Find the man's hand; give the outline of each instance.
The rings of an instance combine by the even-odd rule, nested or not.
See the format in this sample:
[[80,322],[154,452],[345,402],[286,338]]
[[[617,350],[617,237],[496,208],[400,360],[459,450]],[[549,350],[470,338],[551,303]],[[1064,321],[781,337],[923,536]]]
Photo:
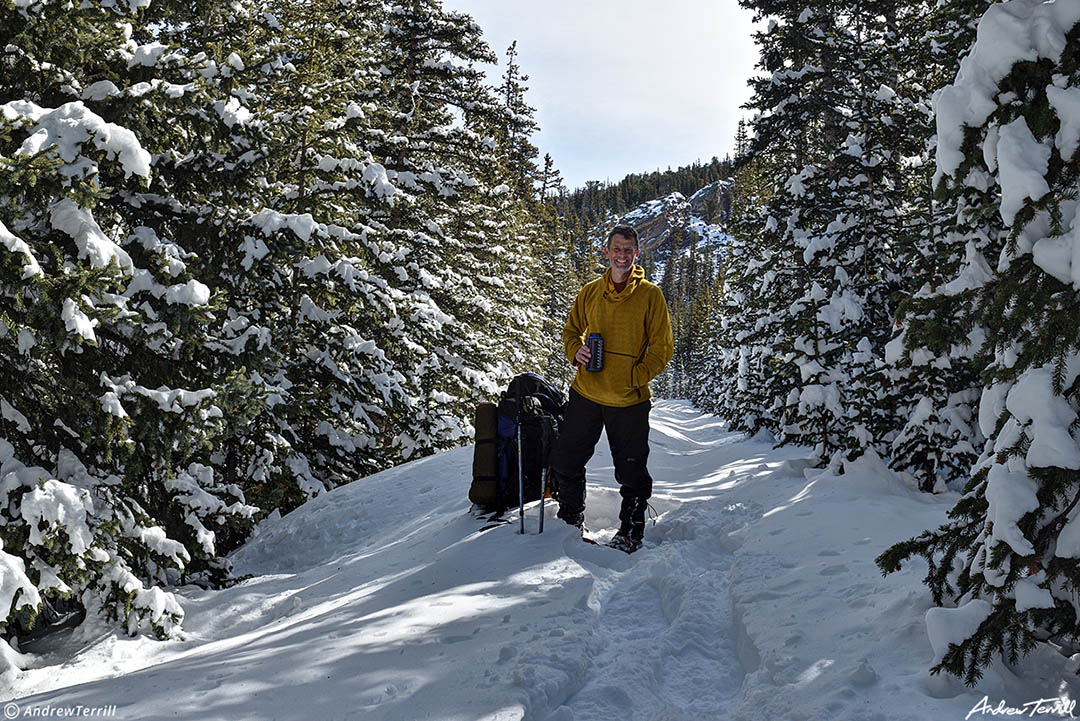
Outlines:
[[587,345],[582,345],[577,351],[575,355],[575,361],[583,366],[587,366],[591,358],[591,353]]

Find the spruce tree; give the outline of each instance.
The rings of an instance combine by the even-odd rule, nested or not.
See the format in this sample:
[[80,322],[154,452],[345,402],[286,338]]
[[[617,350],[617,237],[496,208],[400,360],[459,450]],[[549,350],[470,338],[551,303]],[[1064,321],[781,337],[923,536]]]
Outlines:
[[921,151],[904,153],[911,158],[904,169],[909,201],[899,245],[909,290],[899,305],[894,338],[887,351],[890,368],[882,374],[901,417],[908,419],[892,442],[890,466],[912,474],[921,490],[938,491],[966,476],[983,442],[975,418],[981,383],[978,370],[985,363],[978,356],[985,335],[973,315],[987,289],[974,273],[965,273],[965,281],[955,282],[963,266],[973,271],[987,266],[984,259],[998,252],[1003,236],[995,208],[996,189],[992,182],[962,183],[935,195],[932,181],[936,143],[928,98],[955,78],[960,61],[975,39],[975,23],[991,3],[987,0],[906,6],[900,21],[907,41],[896,50],[896,65],[908,69],[897,88],[898,98],[908,105],[903,128],[907,135],[925,139]]
[[49,598],[66,597],[125,626],[131,634],[144,629],[163,636],[176,632],[184,612],[164,587],[218,558],[218,535],[242,529],[256,509],[246,504],[242,489],[222,482],[208,461],[223,424],[220,400],[228,390],[228,380],[207,378],[200,360],[218,302],[196,270],[184,239],[144,224],[144,201],[152,194],[161,205],[174,204],[172,168],[183,152],[157,150],[158,135],[172,138],[212,91],[184,73],[206,68],[206,60],[169,41],[162,31],[189,16],[190,6],[164,2],[147,9],[125,4],[63,8],[46,4],[2,13],[9,36],[2,93],[11,100],[2,107],[0,225],[10,253],[5,261],[0,364],[5,381],[3,458],[10,474],[0,526],[4,568],[13,572],[12,595],[3,599],[5,626],[20,608],[36,613]]
[[[742,298],[746,305],[729,323],[739,345],[748,347],[728,354],[728,363],[746,371],[734,375],[729,399],[720,404],[729,407],[738,392],[753,394],[724,414],[730,418],[775,418],[771,430],[789,441],[817,443],[818,458],[827,458],[838,446],[841,438],[827,425],[826,410],[835,418],[843,414],[835,378],[825,376],[833,371],[807,355],[835,354],[843,348],[830,340],[816,310],[828,297],[808,264],[815,259],[801,253],[813,235],[830,221],[827,194],[819,200],[818,191],[826,190],[830,179],[820,177],[837,139],[842,95],[835,91],[835,37],[827,43],[834,18],[827,13],[813,22],[813,12],[797,2],[746,2],[760,20],[770,18],[767,28],[755,34],[761,53],[758,67],[767,74],[753,81],[755,93],[749,106],[759,112],[752,149],[777,191],[765,201],[738,209],[732,227],[736,245],[746,243],[748,248],[731,251],[742,258],[731,280],[735,294],[728,302],[735,306]],[[762,374],[750,384],[744,372]]]
[[[763,249],[754,238],[764,224],[765,205],[773,195],[767,165],[769,157],[763,153],[755,155],[746,150],[741,155],[733,177],[724,190],[730,199],[729,211],[724,220],[724,230],[730,235],[723,252],[723,276],[716,278],[714,292],[714,326],[710,356],[698,365],[698,404],[728,421],[730,428],[752,434],[764,429],[773,434],[779,431],[776,416],[769,407],[771,396],[766,380],[775,380],[778,376],[766,373],[771,352],[767,337],[760,333],[763,307],[752,302],[762,260],[771,257],[772,250]],[[748,141],[744,124],[744,140]]]
[[406,368],[394,362],[394,353],[405,344],[405,319],[410,312],[408,299],[391,285],[404,265],[396,248],[378,246],[364,221],[371,207],[387,207],[392,190],[381,167],[358,140],[370,126],[374,108],[369,98],[378,82],[372,47],[382,4],[374,2],[348,3],[326,0],[312,4],[280,3],[270,6],[280,31],[268,39],[257,64],[266,75],[258,120],[268,135],[261,206],[244,223],[243,258],[234,258],[228,280],[236,317],[265,330],[264,338],[244,361],[250,382],[267,401],[236,439],[262,455],[253,460],[257,476],[252,478],[262,505],[287,511],[329,488],[384,468],[400,458],[388,440],[386,428],[407,413]]
[[[513,41],[506,51],[506,69],[502,76],[498,92],[501,108],[500,127],[496,128],[498,132],[507,178],[518,199],[531,199],[536,191],[534,184],[541,175],[536,165],[537,149],[530,138],[539,128],[535,118],[535,108],[529,106],[525,99],[528,76],[522,72],[517,60],[517,42]],[[552,178],[545,178],[545,182],[551,182]]]
[[444,11],[435,0],[411,0],[389,8],[375,49],[381,79],[371,96],[377,107],[365,142],[395,191],[392,205],[371,211],[369,222],[379,242],[403,250],[403,274],[393,285],[413,302],[411,336],[400,360],[411,369],[407,387],[412,414],[409,425],[395,428],[394,444],[406,458],[456,444],[468,436],[475,402],[492,398],[515,370],[532,367],[539,353],[536,337],[538,294],[525,279],[532,251],[512,221],[512,187],[499,169],[505,167],[498,153],[498,128],[505,128],[503,108],[476,65],[495,61],[471,16]]
[[[964,617],[972,632],[942,649],[931,672],[947,671],[975,685],[986,665],[999,655],[1014,664],[1041,640],[1056,638],[1074,645],[1080,636],[1074,602],[1080,572],[1076,509],[1080,493],[1080,444],[1076,437],[1080,404],[1080,277],[1074,264],[1077,227],[1077,184],[1080,179],[1080,110],[1080,5],[1016,0],[989,8],[980,23],[979,37],[954,83],[937,95],[938,173],[946,189],[971,184],[986,188],[991,178],[999,189],[997,211],[1009,233],[994,270],[982,266],[981,274],[992,273],[987,302],[975,309],[994,355],[984,374],[986,385],[980,402],[979,423],[987,441],[947,525],[891,547],[877,559],[883,573],[893,572],[911,555],[923,555],[930,567],[926,580],[937,604],[959,607],[939,612],[945,617]],[[1003,54],[999,37],[1008,34],[1013,51]]]
[[900,283],[892,247],[902,200],[895,170],[899,155],[892,143],[894,116],[891,66],[884,50],[892,42],[889,4],[835,2],[820,7],[778,0],[744,3],[770,24],[757,35],[765,76],[754,82],[755,96],[748,107],[757,111],[750,153],[773,187],[762,200],[734,211],[732,227],[736,245],[755,239],[752,247],[732,252],[748,259],[732,273],[732,284],[748,302],[729,322],[742,348],[727,353],[728,365],[762,374],[753,384],[736,381],[722,406],[730,406],[738,391],[755,394],[726,413],[731,418],[772,416],[780,442],[810,445],[820,463],[840,452],[857,453],[888,435],[888,423],[869,412],[880,406],[866,375],[876,373],[889,326],[889,296]]
[[847,15],[800,14],[808,26],[820,67],[802,78],[816,78],[807,88],[821,104],[819,111],[821,156],[789,181],[795,201],[793,211],[786,219],[790,240],[801,250],[802,294],[789,309],[791,320],[777,349],[800,370],[786,401],[781,441],[812,445],[821,461],[840,450],[857,454],[882,438],[869,425],[878,423],[859,409],[879,407],[871,386],[858,380],[877,365],[865,355],[880,353],[890,324],[888,296],[898,282],[891,244],[901,203],[891,166],[898,156],[890,146],[893,92],[885,84],[891,67],[884,53],[888,16],[872,4],[863,3]]

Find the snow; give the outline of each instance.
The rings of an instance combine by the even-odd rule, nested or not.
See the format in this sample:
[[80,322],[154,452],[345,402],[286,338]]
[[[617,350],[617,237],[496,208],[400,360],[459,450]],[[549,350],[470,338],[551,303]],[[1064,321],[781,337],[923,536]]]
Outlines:
[[881,84],[875,96],[876,100],[890,103],[895,101],[896,97],[896,92],[891,87]]
[[978,406],[979,410],[979,427],[983,436],[988,438],[993,436],[997,420],[1005,409],[1005,402],[1010,387],[1006,384],[1001,383],[984,386]]
[[96,148],[119,160],[126,178],[133,174],[146,178],[150,176],[150,154],[142,147],[134,133],[128,129],[105,121],[79,101],[68,102],[56,109],[43,108],[30,101],[18,100],[0,106],[0,114],[9,121],[21,121],[34,124],[19,150],[20,154],[31,156],[51,148],[62,161],[72,167],[72,172],[93,168],[93,164],[81,155],[83,144],[92,139]]
[[162,386],[155,390],[148,389],[141,386],[134,386],[133,391],[158,403],[160,410],[182,413],[184,408],[199,404],[215,395],[214,391],[210,389],[205,389],[197,391],[190,391],[182,389],[172,389]]
[[28,329],[24,328],[19,331],[17,342],[18,342],[18,349],[20,354],[25,354],[37,343],[33,333]]
[[232,128],[237,125],[244,126],[251,117],[251,113],[247,108],[243,106],[238,98],[234,97],[230,97],[227,101],[218,101],[214,103],[215,111],[227,127]]
[[10,421],[15,424],[18,430],[23,433],[30,433],[31,427],[26,417],[12,406],[5,400],[0,399],[0,415],[6,420]]
[[1068,161],[1077,151],[1080,146],[1080,88],[1075,87],[1067,88],[1059,88],[1051,85],[1046,88],[1047,96],[1050,105],[1055,111],[1060,121],[1060,127],[1055,139],[1055,144],[1062,159]]
[[[263,209],[247,220],[249,223],[261,229],[265,236],[269,237],[283,228],[288,228],[302,241],[307,242],[313,233],[319,229],[319,225],[310,213],[298,214],[284,214],[268,209]],[[256,246],[251,249],[256,256],[261,252],[265,255],[263,249]]]
[[1017,525],[1023,516],[1039,507],[1037,495],[1037,483],[1025,473],[1011,470],[1006,465],[994,464],[989,471],[985,495],[988,505],[986,515],[989,524],[992,524],[991,538],[994,543],[1007,543],[1017,555],[1030,556],[1035,554],[1034,548]]
[[884,347],[884,359],[886,364],[895,366],[900,363],[903,357],[906,329],[890,340]]
[[66,533],[71,551],[76,557],[86,552],[93,543],[93,533],[87,523],[87,513],[93,514],[93,504],[89,491],[50,478],[23,495],[21,511],[30,531],[29,542],[36,547],[46,544],[40,529],[43,523],[48,530],[57,525]]
[[1076,243],[1076,234],[1077,230],[1074,219],[1074,224],[1068,235],[1043,238],[1036,240],[1032,247],[1032,252],[1034,263],[1047,273],[1063,283],[1069,284],[1080,281],[1080,244]]
[[817,174],[817,170],[816,166],[808,166],[796,174],[791,176],[785,183],[785,187],[788,193],[795,197],[801,197],[805,195],[806,191],[805,181],[813,177]]
[[[35,586],[26,574],[24,560],[3,550],[3,541],[0,539],[0,607],[6,609],[23,607],[28,606],[34,607],[40,603],[40,596]],[[25,669],[28,659],[21,657],[16,661],[6,656],[11,647],[6,643],[0,643],[0,653],[4,653],[5,657],[0,659],[0,679],[13,664]]]
[[[1060,203],[1061,212],[1068,224],[1063,235],[1044,237],[1046,233],[1045,223],[1031,223],[1021,237],[1029,242],[1032,236],[1036,238],[1031,248],[1034,262],[1045,272],[1062,282],[1080,289],[1080,202],[1066,198]],[[1040,216],[1038,220],[1045,220]]]
[[125,418],[129,415],[125,410],[122,405],[118,395],[112,391],[108,391],[99,398],[103,410],[119,418]]
[[1080,516],[1074,511],[1070,513],[1070,517],[1058,536],[1054,555],[1063,558],[1080,558]]
[[828,304],[819,308],[816,317],[819,321],[830,326],[834,332],[839,333],[847,326],[860,320],[863,316],[862,304],[860,298],[851,289],[844,289],[843,293],[834,293],[830,298]]
[[1028,127],[1025,118],[1021,117],[1000,128],[997,149],[998,178],[1001,188],[1000,214],[1006,226],[1011,226],[1016,214],[1028,199],[1037,200],[1050,191],[1045,177],[1051,152],[1050,147],[1036,140]]
[[[1052,596],[1048,590],[1038,585],[1032,579],[1025,578],[1018,580],[1014,588],[1016,602],[1016,611],[1021,612],[1035,608],[1054,608],[1055,604]],[[1042,582],[1046,582],[1043,577]],[[1042,576],[1046,574],[1041,572]]]
[[61,314],[61,319],[65,322],[65,326],[68,331],[79,335],[88,341],[95,342],[96,338],[93,328],[97,325],[97,320],[92,320],[79,309],[74,301],[70,298],[66,298],[63,303]]
[[17,253],[22,253],[27,259],[26,263],[23,268],[22,279],[28,278],[32,276],[42,276],[43,272],[40,266],[27,243],[15,235],[0,221],[0,241],[10,252]]
[[969,240],[965,247],[965,259],[959,276],[943,286],[942,293],[947,296],[959,295],[965,291],[981,287],[991,281],[994,275],[988,263],[978,250],[974,241]]
[[134,270],[131,258],[122,248],[105,236],[90,211],[81,208],[70,199],[66,198],[53,205],[50,212],[50,221],[53,227],[67,234],[74,239],[79,250],[79,258],[89,258],[92,267],[103,268],[115,261],[120,267],[130,273]]
[[240,57],[237,53],[233,52],[227,57],[226,62],[227,65],[237,70],[241,71],[245,69],[245,65]]
[[370,187],[375,196],[386,200],[392,204],[396,189],[389,179],[385,167],[377,163],[372,163],[364,170],[363,179]]
[[[683,402],[657,401],[652,414],[651,465],[657,523],[647,528],[645,548],[631,556],[582,542],[547,508],[545,533],[537,534],[538,504],[527,507],[527,535],[518,535],[516,522],[487,531],[466,512],[472,452],[468,446],[418,460],[320,495],[288,516],[262,522],[257,536],[232,556],[236,572],[252,577],[219,592],[184,586],[174,594],[185,610],[183,635],[167,642],[128,637],[99,620],[25,645],[23,670],[0,668],[0,694],[26,709],[116,705],[123,718],[289,719],[318,718],[588,721],[595,719],[826,719],[843,721],[963,718],[986,697],[1012,706],[1080,691],[1068,659],[1042,647],[1013,667],[994,662],[974,689],[946,675],[929,676],[931,662],[987,615],[988,603],[973,601],[959,609],[932,609],[918,560],[883,579],[873,558],[890,544],[942,524],[958,495],[917,493],[871,454],[845,464],[845,476],[810,469],[799,448],[772,449],[771,439],[728,433],[721,421]],[[602,438],[588,470],[587,525],[602,539],[616,527],[619,498],[606,443]],[[1018,590],[1023,603],[1046,601],[1037,589]],[[161,594],[156,612],[177,612],[169,595]]]
[[[170,559],[180,567],[184,567],[184,562],[187,558],[187,551],[180,542],[169,539],[165,530],[159,526],[138,526],[127,530],[129,536],[136,538],[152,551]],[[133,590],[141,588],[141,584],[136,577],[125,570],[125,580],[123,584],[126,590]]]
[[933,101],[938,133],[936,185],[942,174],[955,174],[963,159],[964,126],[979,127],[997,107],[998,85],[1017,61],[1047,58],[1057,62],[1065,45],[1065,35],[1080,19],[1080,2],[1059,2],[1047,3],[1040,0],[1012,0],[989,7],[978,26],[976,43],[970,53],[962,60],[956,81],[935,94]]
[[156,65],[167,50],[169,49],[167,45],[155,41],[147,44],[141,45],[136,48],[132,58],[128,61],[128,67],[145,66],[152,67]]
[[264,241],[260,238],[252,236],[245,236],[244,245],[244,257],[242,260],[242,265],[245,270],[250,270],[254,262],[263,259],[269,252],[269,248]]
[[[1024,371],[1009,391],[1006,400],[1006,407],[1017,420],[1026,426],[1030,424],[1026,431],[1031,440],[1026,457],[1028,467],[1055,467],[1080,470],[1080,448],[1068,431],[1077,416],[1066,398],[1053,391],[1054,365],[1048,365]],[[1069,388],[1080,374],[1080,357],[1072,353],[1067,359],[1062,387]]]
[[166,290],[165,298],[169,304],[182,304],[194,306],[204,305],[209,301],[210,295],[210,290],[206,285],[196,280],[192,279],[186,283],[170,286]]
[[931,608],[926,613],[926,623],[930,640],[934,653],[934,664],[939,663],[947,651],[950,644],[959,644],[976,632],[981,623],[989,617],[992,611],[991,603],[981,599],[975,599],[958,608]]
[[836,236],[828,234],[804,238],[802,242],[806,245],[803,255],[804,263],[808,264],[812,263],[815,255],[819,252],[823,251],[827,253],[835,248],[836,244]]
[[113,82],[106,80],[102,80],[91,84],[85,88],[81,94],[82,100],[99,101],[120,94],[120,90]]

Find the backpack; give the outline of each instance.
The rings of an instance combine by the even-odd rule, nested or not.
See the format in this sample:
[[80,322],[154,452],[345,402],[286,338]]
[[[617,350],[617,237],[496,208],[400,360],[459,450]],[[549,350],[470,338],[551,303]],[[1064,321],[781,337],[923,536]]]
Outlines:
[[[563,394],[543,377],[533,373],[524,373],[513,378],[497,404],[484,402],[478,405],[475,416],[475,441],[473,463],[473,478],[469,493],[470,501],[485,510],[501,511],[515,505],[540,499],[546,489],[542,488],[544,475],[563,414]],[[520,433],[522,467],[524,478],[524,498],[519,501],[518,463],[518,437]],[[519,417],[519,398],[521,410]]]

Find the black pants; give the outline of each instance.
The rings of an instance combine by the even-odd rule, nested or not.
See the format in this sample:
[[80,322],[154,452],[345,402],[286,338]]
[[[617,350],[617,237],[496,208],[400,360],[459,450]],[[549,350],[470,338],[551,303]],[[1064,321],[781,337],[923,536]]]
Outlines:
[[558,485],[559,517],[570,523],[579,523],[585,511],[585,465],[592,455],[602,431],[606,429],[622,500],[620,515],[620,531],[638,539],[643,535],[646,509],[652,490],[652,480],[646,465],[649,452],[649,414],[652,403],[647,400],[629,407],[612,407],[595,403],[571,389],[559,437],[552,455],[552,472]]

